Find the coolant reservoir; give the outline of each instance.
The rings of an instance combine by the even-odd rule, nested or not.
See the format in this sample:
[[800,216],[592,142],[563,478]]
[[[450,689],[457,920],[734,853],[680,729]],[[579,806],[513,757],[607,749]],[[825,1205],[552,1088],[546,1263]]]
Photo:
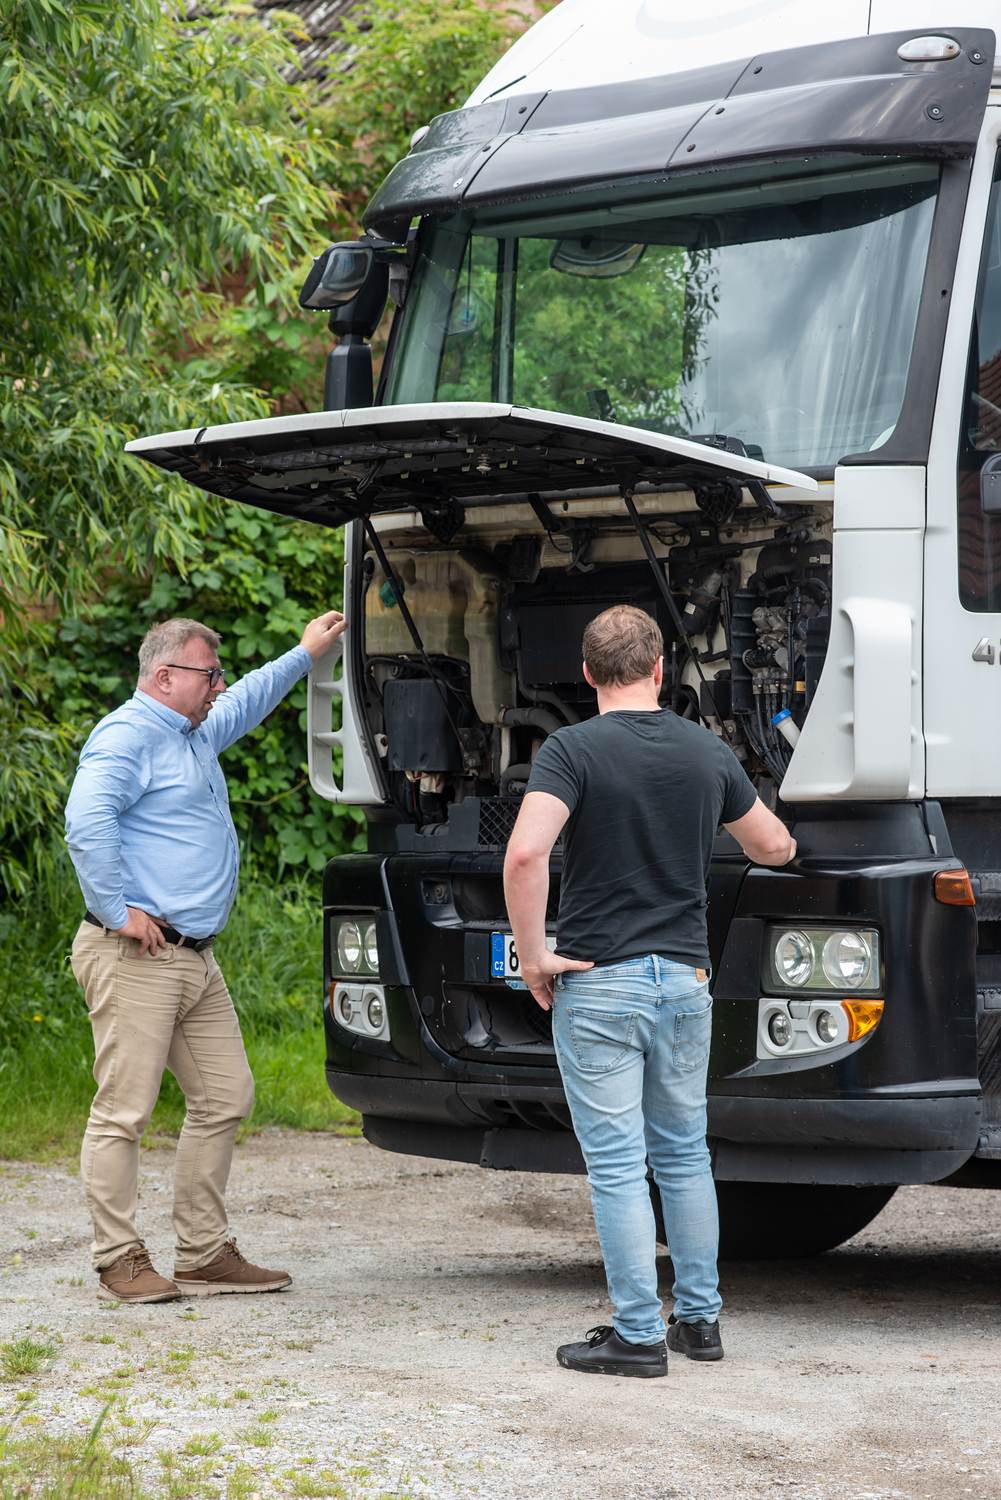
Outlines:
[[[468,661],[469,651],[463,627],[466,605],[466,592],[461,579],[455,577],[450,556],[439,554],[424,555],[390,552],[390,562],[404,586],[405,599],[417,623],[428,654]],[[365,607],[365,649],[368,656],[407,654],[413,652],[413,642],[394,596],[393,587],[377,567],[366,594]]]

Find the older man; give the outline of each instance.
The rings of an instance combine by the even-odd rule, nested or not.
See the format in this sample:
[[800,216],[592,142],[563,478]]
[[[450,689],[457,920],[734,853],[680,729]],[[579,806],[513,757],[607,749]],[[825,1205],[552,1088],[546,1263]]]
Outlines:
[[[94,1228],[92,1252],[100,1297],[129,1302],[167,1301],[183,1295],[274,1291],[291,1284],[288,1273],[251,1265],[238,1249],[227,1224],[224,1201],[237,1125],[253,1108],[253,1084],[233,1003],[213,952],[213,939],[225,925],[236,894],[239,850],[218,755],[263,720],[345,629],[344,616],[333,610],[309,622],[299,645],[226,689],[215,631],[191,619],[174,619],[152,627],[139,648],[139,685],[133,697],[97,723],[83,748],[66,811],[67,840],[88,910],[71,949],[73,971],[85,993],[94,1035],[96,1091],[84,1137],[80,1169]],[[167,1068],[174,1074],[186,1097],[186,1115],[177,1150],[173,1212],[176,1247],[174,1280],[157,1274],[136,1227],[139,1146]]]

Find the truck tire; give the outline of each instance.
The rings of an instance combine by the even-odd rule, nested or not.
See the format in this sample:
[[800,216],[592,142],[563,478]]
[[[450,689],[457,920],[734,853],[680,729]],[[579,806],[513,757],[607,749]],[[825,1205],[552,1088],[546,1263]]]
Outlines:
[[[896,1186],[854,1186],[720,1181],[716,1184],[720,1223],[720,1260],[777,1259],[816,1255],[842,1244],[872,1221],[893,1195]],[[666,1244],[659,1194],[652,1180],[650,1187],[660,1244]]]

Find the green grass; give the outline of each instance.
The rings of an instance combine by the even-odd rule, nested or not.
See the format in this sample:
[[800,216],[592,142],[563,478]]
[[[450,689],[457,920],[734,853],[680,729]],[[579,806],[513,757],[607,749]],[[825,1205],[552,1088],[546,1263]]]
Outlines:
[[[69,949],[80,918],[81,900],[71,872],[58,865],[31,904],[6,909],[0,921],[0,1159],[67,1159],[77,1155],[94,1087],[91,1074],[93,1046],[82,995],[69,968]],[[268,1125],[352,1134],[358,1130],[358,1116],[334,1099],[325,1083],[319,890],[318,876],[279,888],[247,879],[216,951],[240,1015],[257,1094],[254,1114],[242,1128],[243,1135]],[[149,1136],[176,1136],[183,1120],[184,1098],[168,1073],[149,1128]]]
[[0,1368],[5,1379],[12,1380],[39,1373],[56,1353],[56,1344],[49,1340],[41,1342],[26,1335],[18,1339],[0,1344]]
[[140,1485],[130,1461],[112,1451],[100,1437],[108,1412],[107,1406],[86,1436],[60,1435],[39,1431],[28,1434],[18,1431],[14,1423],[0,1429],[0,1500],[18,1500],[24,1496],[45,1495],[50,1500],[119,1500],[146,1500],[148,1492]]

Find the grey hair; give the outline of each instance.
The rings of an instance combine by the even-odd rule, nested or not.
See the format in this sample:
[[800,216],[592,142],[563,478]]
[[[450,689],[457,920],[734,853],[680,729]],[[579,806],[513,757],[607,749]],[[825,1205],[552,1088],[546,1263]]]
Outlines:
[[153,625],[147,632],[141,643],[138,654],[140,681],[151,677],[156,668],[174,658],[193,639],[203,640],[214,649],[218,649],[221,638],[215,631],[195,620],[186,618],[175,618]]

